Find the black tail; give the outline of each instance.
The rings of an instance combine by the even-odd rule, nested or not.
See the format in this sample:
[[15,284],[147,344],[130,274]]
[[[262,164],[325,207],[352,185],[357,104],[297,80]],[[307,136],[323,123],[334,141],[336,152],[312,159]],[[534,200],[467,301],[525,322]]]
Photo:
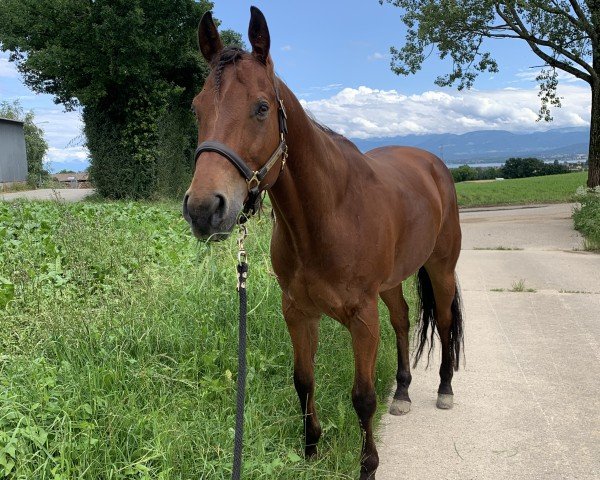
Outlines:
[[[416,336],[418,344],[414,357],[414,362],[413,367],[417,367],[416,366],[423,353],[426,344],[429,343],[429,347],[427,355],[427,366],[429,366],[430,357],[433,350],[434,342],[434,337],[436,332],[435,309],[435,301],[432,284],[429,276],[425,268],[421,267],[418,272],[418,283],[417,288],[419,300],[419,306],[420,317]],[[450,333],[450,349],[454,370],[458,370],[461,348],[464,347],[463,330],[463,319],[460,294],[457,282],[455,294],[451,305],[452,323]]]

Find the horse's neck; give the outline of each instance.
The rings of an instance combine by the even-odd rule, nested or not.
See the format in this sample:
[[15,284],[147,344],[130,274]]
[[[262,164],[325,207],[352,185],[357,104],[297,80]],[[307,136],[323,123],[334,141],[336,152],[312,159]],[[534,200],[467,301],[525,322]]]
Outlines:
[[[280,92],[287,112],[288,122],[288,134],[286,138],[289,154],[286,169],[270,191],[270,195],[277,217],[285,222],[292,234],[307,233],[311,226],[318,225],[323,216],[332,212],[345,196],[349,178],[357,172],[353,172],[363,161],[354,162],[335,140],[327,133],[318,128],[310,119],[295,96],[283,83]],[[362,156],[358,151],[349,155]]]

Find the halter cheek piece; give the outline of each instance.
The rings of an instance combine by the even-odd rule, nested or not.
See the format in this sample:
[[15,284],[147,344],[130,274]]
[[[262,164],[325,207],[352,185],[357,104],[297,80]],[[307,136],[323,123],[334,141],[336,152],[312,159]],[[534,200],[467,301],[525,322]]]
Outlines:
[[256,213],[260,207],[261,201],[261,193],[270,187],[261,189],[260,183],[280,158],[282,159],[280,174],[283,170],[288,156],[288,152],[285,136],[288,133],[287,128],[287,118],[283,102],[280,98],[276,89],[276,98],[278,106],[278,118],[280,138],[280,143],[275,151],[264,165],[258,171],[253,171],[247,164],[238,154],[222,143],[215,141],[206,141],[201,143],[197,148],[195,152],[195,163],[202,152],[214,152],[219,154],[231,162],[245,179],[248,187],[248,195],[243,206],[243,215],[240,216],[239,223],[243,223],[250,217]]

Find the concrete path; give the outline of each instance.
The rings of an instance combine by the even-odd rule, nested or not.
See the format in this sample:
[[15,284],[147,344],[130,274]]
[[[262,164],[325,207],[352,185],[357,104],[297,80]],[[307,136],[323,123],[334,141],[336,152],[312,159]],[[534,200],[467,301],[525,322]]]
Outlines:
[[39,190],[23,191],[10,193],[0,194],[0,201],[2,200],[9,201],[18,199],[39,200],[51,200],[74,201],[79,201],[95,192],[95,189],[37,189]]
[[[554,205],[536,208],[461,212],[464,242],[458,270],[465,308],[466,351],[467,365],[454,375],[455,407],[448,411],[437,410],[435,406],[438,377],[439,355],[429,370],[419,367],[414,371],[410,393],[413,410],[404,417],[385,416],[379,432],[380,467],[376,479],[447,480],[493,479],[600,480],[600,256],[580,251],[582,240],[572,229],[571,216],[572,205]],[[510,292],[520,282],[533,292]],[[497,250],[497,246],[523,250]]]

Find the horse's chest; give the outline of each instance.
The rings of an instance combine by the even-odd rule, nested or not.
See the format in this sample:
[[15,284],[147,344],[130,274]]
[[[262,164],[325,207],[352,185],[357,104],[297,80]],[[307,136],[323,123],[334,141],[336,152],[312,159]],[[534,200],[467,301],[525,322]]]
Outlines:
[[320,273],[301,269],[295,272],[292,276],[284,278],[280,278],[280,285],[284,294],[297,305],[309,309],[315,308],[324,313],[331,314],[329,313],[337,309],[345,302],[340,295],[340,289]]
[[345,294],[351,297],[352,293],[347,284],[349,276],[348,268],[338,262],[324,262],[314,259],[300,259],[290,255],[283,257],[272,256],[273,267],[282,291],[294,304],[311,310],[315,308],[324,313],[329,314],[342,306],[347,301]]

